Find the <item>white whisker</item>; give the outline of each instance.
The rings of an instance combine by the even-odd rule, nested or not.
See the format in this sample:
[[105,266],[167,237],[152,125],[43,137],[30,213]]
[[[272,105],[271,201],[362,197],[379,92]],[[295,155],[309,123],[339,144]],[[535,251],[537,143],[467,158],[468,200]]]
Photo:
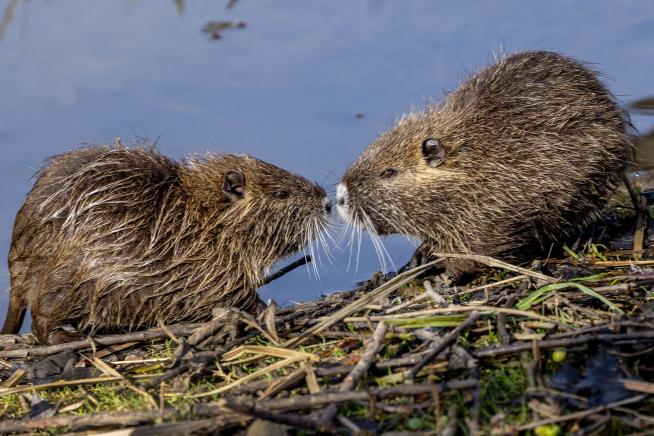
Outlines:
[[358,239],[357,250],[357,256],[356,260],[355,275],[358,270],[360,257],[361,249],[362,235],[362,231],[361,226],[357,226]]
[[349,249],[348,267],[348,271],[350,270],[351,262],[352,264],[353,254],[354,242],[355,238],[355,234],[357,230],[357,226],[351,224],[350,229],[350,236],[349,245],[348,243],[350,250]]
[[396,270],[396,267],[390,254],[387,250],[381,238],[377,232],[373,223],[368,214],[362,209],[361,210],[362,220],[365,226],[367,231],[370,235],[374,247],[377,253],[381,266],[383,272],[388,272],[387,268],[386,259],[387,257],[393,270]]

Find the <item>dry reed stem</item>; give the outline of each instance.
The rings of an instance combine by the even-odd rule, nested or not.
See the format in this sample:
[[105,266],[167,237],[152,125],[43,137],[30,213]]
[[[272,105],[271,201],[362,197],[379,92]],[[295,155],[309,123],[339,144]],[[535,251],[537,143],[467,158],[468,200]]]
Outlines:
[[22,379],[27,373],[24,369],[20,369],[15,370],[10,377],[3,381],[1,385],[0,385],[2,389],[12,388],[19,384]]
[[477,292],[483,290],[491,289],[491,288],[505,285],[523,280],[529,277],[526,275],[521,275],[510,278],[480,286],[474,287],[470,289],[464,290],[456,293],[457,296],[462,296]]
[[501,313],[529,318],[556,324],[557,320],[538,314],[534,312],[515,309],[481,305],[469,306],[461,306],[451,305],[445,308],[429,309],[411,312],[407,312],[399,314],[385,315],[375,315],[367,317],[349,317],[342,320],[345,322],[353,322],[378,321],[396,319],[413,318],[428,315],[469,312],[474,311],[478,311],[483,314],[492,313],[490,314]]
[[223,354],[222,360],[227,361],[235,360],[246,354],[253,354],[267,356],[286,358],[298,358],[309,361],[320,361],[319,357],[310,353],[284,348],[264,346],[248,345],[241,346]]
[[476,387],[479,380],[469,379],[448,382],[436,385],[431,383],[415,384],[406,384],[385,388],[371,388],[364,391],[327,392],[311,395],[301,395],[285,398],[279,398],[262,401],[257,402],[257,406],[262,409],[286,411],[291,410],[304,410],[323,406],[334,403],[357,401],[367,401],[371,398],[382,400],[397,397],[422,395],[426,394],[431,395],[434,391],[441,392],[448,390],[464,390]]
[[541,280],[549,282],[556,282],[557,279],[528,269],[513,265],[503,261],[493,258],[489,256],[477,255],[446,253],[434,253],[434,257],[468,260],[480,263],[490,267],[500,268],[515,272],[519,274],[526,275]]
[[654,383],[650,383],[642,381],[636,380],[624,380],[623,383],[625,388],[632,391],[653,395],[654,395]]
[[628,260],[626,261],[596,261],[591,264],[595,266],[614,267],[628,267],[632,265],[643,266],[650,265],[654,265],[654,260]]
[[403,285],[410,282],[417,277],[424,271],[442,261],[443,260],[439,259],[398,275],[369,293],[364,295],[357,300],[349,304],[328,317],[318,324],[307,330],[297,337],[286,341],[282,346],[287,347],[297,346],[310,337],[324,330],[342,320],[349,315],[359,310],[368,304],[372,303],[384,297]]
[[[56,345],[46,346],[38,346],[19,349],[7,350],[0,351],[0,358],[19,358],[24,359],[28,357],[35,357],[52,355],[64,351],[71,351],[92,348],[93,344],[102,346],[106,346],[131,342],[139,342],[154,339],[167,338],[168,334],[160,328],[156,328],[148,330],[118,335],[98,336],[98,337]],[[182,324],[175,326],[168,326],[170,331],[174,332],[178,336],[189,336],[199,327],[205,323],[193,323],[191,324]]]
[[408,375],[408,379],[414,380],[419,371],[429,363],[443,351],[456,342],[461,334],[473,326],[481,315],[478,311],[473,311],[463,323],[454,329],[436,343],[434,345],[432,350],[421,359],[422,360],[412,367]]
[[140,395],[146,399],[154,409],[158,408],[157,402],[149,393],[135,385],[129,380],[121,374],[115,369],[110,366],[99,358],[93,357],[95,358],[88,359],[94,366],[106,375],[110,377],[115,377],[120,378],[123,383],[126,387]]
[[[283,360],[270,365],[252,373],[233,382],[219,388],[198,394],[191,395],[190,398],[200,398],[214,395],[228,391],[247,382],[294,364],[306,360],[306,358],[302,356],[295,356]],[[169,396],[179,397],[179,394],[169,394]]]
[[522,432],[543,426],[581,418],[629,404],[641,401],[645,399],[646,395],[637,395],[639,396],[632,397],[617,401],[601,406],[565,415],[559,417],[541,420],[517,427],[512,429],[515,433]]
[[272,381],[267,388],[263,391],[259,397],[261,400],[269,398],[275,395],[283,390],[288,388],[294,385],[303,379],[306,375],[306,368],[297,370],[289,375],[277,380]]
[[[372,364],[375,358],[383,345],[383,341],[388,327],[384,321],[378,323],[374,332],[365,345],[364,351],[359,360],[352,370],[345,378],[338,388],[339,392],[344,392],[353,390],[358,383],[368,370]],[[331,404],[323,413],[320,419],[321,424],[327,428],[337,414],[337,407]]]
[[[589,334],[571,338],[551,339],[546,339],[537,341],[538,347],[543,349],[560,348],[564,348],[587,343],[591,341],[611,341],[615,342],[624,341],[647,341],[649,342],[654,341],[654,331],[649,332],[617,334]],[[474,354],[477,357],[490,358],[508,354],[514,354],[531,350],[533,345],[532,342],[526,342],[507,345],[490,347],[475,351]]]
[[[56,382],[22,386],[14,388],[0,390],[0,397],[15,394],[27,392],[38,391],[49,389],[55,389],[63,387],[93,384],[109,383],[123,381],[122,377],[92,377],[90,378],[72,380],[60,380]],[[134,376],[135,379],[149,379],[157,376],[159,374],[144,374]]]

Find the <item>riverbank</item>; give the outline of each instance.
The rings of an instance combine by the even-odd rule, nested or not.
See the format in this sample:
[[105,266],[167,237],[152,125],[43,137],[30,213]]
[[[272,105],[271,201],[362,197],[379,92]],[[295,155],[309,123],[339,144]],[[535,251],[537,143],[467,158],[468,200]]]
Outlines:
[[247,429],[256,420],[264,420],[251,427],[286,432],[290,428],[343,433],[404,431],[454,434],[458,431],[503,434],[527,432],[543,435],[599,431],[644,432],[653,428],[654,394],[654,314],[651,309],[654,262],[627,252],[608,252],[592,244],[585,251],[568,251],[568,258],[540,262],[529,270],[487,258],[474,258],[490,267],[487,274],[466,287],[455,287],[440,275],[424,275],[428,265],[399,275],[378,286],[337,293],[289,308],[278,309],[273,305],[258,319],[234,310],[218,311],[214,320],[205,324],[164,326],[144,332],[111,336],[52,347],[34,345],[30,336],[4,336],[1,341],[0,433],[103,431],[131,428],[138,434],[172,434]]

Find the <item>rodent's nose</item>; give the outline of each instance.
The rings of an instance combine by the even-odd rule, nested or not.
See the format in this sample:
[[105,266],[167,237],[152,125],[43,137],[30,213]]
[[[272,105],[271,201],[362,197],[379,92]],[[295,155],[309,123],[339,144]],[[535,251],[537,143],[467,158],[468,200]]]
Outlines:
[[329,214],[331,213],[332,205],[331,199],[327,197],[324,197],[322,201],[322,203],[323,207],[327,214]]
[[344,183],[340,183],[337,188],[337,192],[336,197],[338,206],[345,206],[346,199],[348,194],[347,192],[347,188]]

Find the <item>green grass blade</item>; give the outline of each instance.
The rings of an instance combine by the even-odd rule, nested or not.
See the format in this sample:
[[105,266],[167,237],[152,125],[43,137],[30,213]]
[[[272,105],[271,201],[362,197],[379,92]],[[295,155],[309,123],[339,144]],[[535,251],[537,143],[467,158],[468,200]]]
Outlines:
[[623,311],[616,305],[608,299],[595,291],[591,288],[580,283],[572,282],[565,282],[561,283],[555,283],[547,285],[536,290],[527,297],[523,299],[516,304],[516,308],[522,310],[526,310],[535,305],[545,300],[558,291],[564,289],[571,288],[575,288],[588,295],[599,300],[611,309],[619,313],[623,313]]
[[387,324],[408,328],[416,328],[439,327],[454,327],[460,325],[468,317],[460,315],[444,315],[440,316],[432,316],[413,318],[406,318],[390,319],[386,320]]
[[591,288],[586,286],[579,283],[573,283],[574,286],[582,292],[601,301],[611,309],[619,313],[623,314],[624,312],[616,305],[608,299],[595,291]]
[[583,277],[579,277],[571,279],[572,282],[592,282],[606,277],[610,274],[607,272],[602,272],[604,273],[600,273],[593,275]]

